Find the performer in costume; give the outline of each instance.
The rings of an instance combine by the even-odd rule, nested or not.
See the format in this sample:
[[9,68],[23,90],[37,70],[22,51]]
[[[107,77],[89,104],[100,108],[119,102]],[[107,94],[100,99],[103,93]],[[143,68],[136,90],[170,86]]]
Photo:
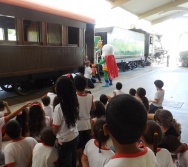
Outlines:
[[101,61],[97,64],[99,65],[103,65],[103,70],[105,82],[105,84],[101,86],[105,87],[109,87],[107,86],[112,85],[112,80],[116,77],[118,77],[118,69],[114,55],[114,50],[112,45],[108,44],[107,44],[103,46],[102,51]]

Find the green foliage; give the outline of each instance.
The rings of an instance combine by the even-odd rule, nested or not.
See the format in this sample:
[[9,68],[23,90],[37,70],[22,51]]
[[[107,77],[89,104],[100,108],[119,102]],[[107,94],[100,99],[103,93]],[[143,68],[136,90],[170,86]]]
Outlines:
[[188,67],[188,51],[184,51],[180,52],[180,59],[182,63],[183,68],[184,67]]

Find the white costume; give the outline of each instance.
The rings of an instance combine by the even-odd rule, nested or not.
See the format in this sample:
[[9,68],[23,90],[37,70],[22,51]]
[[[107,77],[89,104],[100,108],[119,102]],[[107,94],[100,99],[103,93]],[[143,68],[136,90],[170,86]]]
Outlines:
[[126,167],[124,166],[133,167],[158,167],[156,159],[154,154],[152,150],[148,148],[145,147],[144,150],[138,153],[134,154],[117,154],[111,158],[109,162],[104,166],[106,167]]
[[114,95],[118,95],[123,94],[125,93],[121,90],[115,90],[113,91]]
[[158,99],[159,100],[158,103],[154,103],[154,101],[152,104],[157,107],[162,107],[162,105],[164,98],[165,91],[162,89],[161,90],[157,90],[157,93],[156,91],[154,99]]
[[36,144],[33,150],[32,167],[53,167],[56,162],[57,162],[58,158],[58,153],[55,148],[50,146],[46,146],[46,145],[42,143],[37,143],[39,144]]
[[32,152],[34,147],[37,143],[37,142],[34,138],[30,137],[25,137],[27,138],[23,138],[20,140],[14,140],[10,143],[6,145],[4,149],[5,157],[5,166],[9,164],[15,164],[15,167],[24,167],[28,166],[30,160],[32,156]]
[[89,164],[90,167],[103,167],[110,159],[114,154],[114,152],[108,148],[104,147],[106,148],[101,148],[101,153],[99,153],[99,149],[98,147],[95,139],[92,139],[88,141],[85,147],[84,151],[84,155],[87,156]]
[[53,119],[53,110],[52,106],[48,105],[50,106],[44,106],[43,109],[45,113],[45,115],[50,117],[50,119]]

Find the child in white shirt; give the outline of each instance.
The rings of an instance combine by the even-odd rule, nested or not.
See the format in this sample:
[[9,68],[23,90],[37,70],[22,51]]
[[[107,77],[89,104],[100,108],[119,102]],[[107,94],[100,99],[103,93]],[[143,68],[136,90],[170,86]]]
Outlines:
[[106,143],[109,138],[108,134],[107,136],[104,135],[103,126],[106,122],[107,121],[102,120],[98,120],[94,125],[94,133],[95,139],[92,139],[88,141],[85,147],[84,152],[82,156],[82,166],[85,167],[94,167],[98,166],[101,167],[105,165],[110,159],[114,154],[114,152],[108,148],[107,149]]
[[46,116],[49,116],[52,121],[53,115],[53,109],[51,105],[50,104],[50,97],[48,96],[44,96],[46,97],[42,97],[41,100],[43,104],[44,107],[43,108],[44,111]]
[[56,138],[56,137],[53,133],[51,129],[44,129],[41,134],[41,139],[42,143],[40,143],[36,144],[33,150],[32,165],[32,167],[52,167],[56,165],[58,161],[58,153],[56,149],[54,147],[55,142]]
[[10,167],[14,166],[15,167],[23,167],[30,166],[31,164],[32,152],[34,147],[37,143],[37,142],[34,138],[30,137],[22,137],[21,132],[21,128],[19,124],[16,120],[12,120],[8,122],[5,127],[6,133],[12,140],[9,144],[6,145],[4,149],[5,157],[5,166]]

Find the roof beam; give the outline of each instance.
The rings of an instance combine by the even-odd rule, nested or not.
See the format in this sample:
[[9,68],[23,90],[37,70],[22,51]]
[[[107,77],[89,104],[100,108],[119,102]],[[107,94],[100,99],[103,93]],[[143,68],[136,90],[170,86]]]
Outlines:
[[111,6],[111,8],[116,8],[114,7],[120,6],[129,1],[131,0],[112,0],[114,1],[110,0]]
[[151,22],[152,25],[154,25],[168,20],[171,19],[182,17],[186,18],[184,17],[186,16],[182,16],[187,12],[177,12],[179,13],[169,15],[165,17],[163,17],[159,19],[157,19]]
[[163,11],[163,12],[167,12],[173,9],[175,10],[177,6],[187,2],[187,0],[177,0],[172,2],[171,2],[164,5],[151,10],[139,15],[139,17],[138,15],[139,19],[143,19],[150,16],[160,12]]

